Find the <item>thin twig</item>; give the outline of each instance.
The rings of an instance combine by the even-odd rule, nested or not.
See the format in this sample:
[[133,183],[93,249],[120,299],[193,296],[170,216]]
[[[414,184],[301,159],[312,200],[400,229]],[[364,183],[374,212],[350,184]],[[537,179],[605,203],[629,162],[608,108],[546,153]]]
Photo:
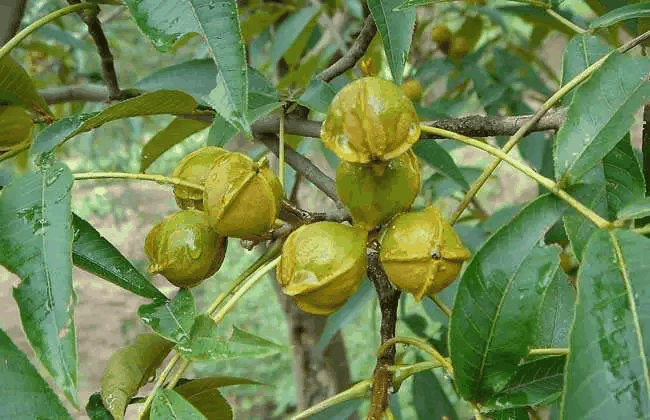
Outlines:
[[328,82],[340,75],[344,73],[355,65],[360,58],[364,55],[377,31],[375,23],[371,16],[368,16],[365,21],[364,25],[355,41],[345,55],[338,60],[326,69],[319,73],[316,77],[326,82]]
[[[378,244],[375,240],[372,248],[367,249],[368,263],[367,276],[374,284],[378,297],[381,314],[380,336],[382,345],[395,337],[397,318],[397,311],[401,292],[393,287],[379,260]],[[368,420],[380,420],[388,405],[389,394],[392,390],[392,374],[388,368],[394,364],[396,351],[395,346],[391,344],[378,356],[373,379],[370,410],[368,416]]]
[[170,184],[182,186],[203,191],[203,186],[183,180],[179,178],[168,177],[161,175],[157,175],[137,173],[105,172],[91,172],[87,173],[75,173],[74,176],[75,180],[102,179],[120,179],[143,180],[156,182],[162,184]]
[[551,8],[546,8],[546,12],[551,16],[570,29],[578,34],[583,34],[588,31],[567,19]]
[[527,355],[528,357],[533,356],[546,356],[550,355],[555,356],[565,355],[569,353],[569,348],[536,348],[534,349],[530,349]]
[[[102,78],[107,85],[110,100],[118,100],[122,98],[122,93],[119,86],[115,69],[113,56],[107,39],[102,28],[101,23],[97,16],[99,9],[95,9],[93,13],[78,13],[88,28],[88,32],[93,39],[95,45],[101,62],[101,72]],[[71,4],[78,4],[81,0],[67,0]]]
[[[292,148],[288,145],[285,145],[285,157],[286,163],[300,173],[322,191],[336,203],[338,207],[343,208],[343,204],[337,195],[335,182],[318,168],[308,159],[300,155]],[[275,136],[259,134],[254,137],[264,144],[277,156],[279,152],[278,142]],[[286,121],[288,127],[290,120]]]

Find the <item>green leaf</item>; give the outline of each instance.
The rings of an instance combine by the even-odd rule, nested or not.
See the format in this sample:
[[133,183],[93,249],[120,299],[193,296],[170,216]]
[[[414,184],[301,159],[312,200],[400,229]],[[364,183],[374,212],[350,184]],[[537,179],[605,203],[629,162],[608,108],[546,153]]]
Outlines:
[[114,420],[114,418],[109,411],[105,408],[99,392],[96,392],[90,396],[88,402],[85,407],[86,413],[91,420]]
[[618,214],[618,219],[623,220],[643,218],[643,217],[650,216],[650,197],[649,197],[631,203],[627,205],[620,210]]
[[[450,401],[441,384],[438,378],[433,371],[423,371],[415,375],[413,381],[412,393],[413,403],[418,418],[458,420],[458,415],[453,405]],[[423,361],[419,357],[416,361]]]
[[563,385],[564,369],[566,361],[566,356],[547,357],[529,361],[521,364],[511,379],[501,391],[485,401],[485,405],[506,408],[547,405],[560,397]]
[[53,114],[45,101],[38,93],[32,80],[27,73],[11,56],[8,55],[0,60],[0,103],[7,103],[21,105],[39,115],[46,115],[53,118]]
[[375,22],[379,33],[382,39],[388,63],[395,83],[401,85],[403,78],[404,68],[410,49],[415,22],[416,14],[416,9],[409,9],[398,11],[392,10],[401,4],[403,0],[368,0],[368,6]]
[[163,129],[156,133],[144,146],[141,153],[140,166],[140,172],[145,172],[148,167],[165,152],[183,141],[188,137],[208,127],[209,123],[204,121],[191,119],[180,118],[176,118]]
[[512,408],[490,411],[486,413],[489,419],[494,420],[529,420],[529,417],[527,408],[521,407]]
[[138,335],[133,344],[126,346],[113,354],[109,360],[101,382],[101,395],[104,405],[110,412],[116,420],[123,420],[126,407],[130,400],[136,393],[151,377],[173,347],[173,343],[155,334]]
[[189,289],[181,289],[178,293],[171,301],[159,302],[143,305],[138,308],[138,314],[145,324],[151,327],[153,331],[167,339],[176,343],[180,341],[189,339],[190,333],[196,314],[196,309],[194,299]]
[[466,399],[479,402],[501,389],[515,372],[520,361],[528,352],[528,346],[533,343],[538,319],[538,310],[545,292],[559,267],[559,249],[554,247],[540,248],[538,244],[547,230],[557,222],[566,209],[566,205],[558,199],[547,194],[540,197],[527,206],[509,223],[492,235],[471,259],[460,280],[450,323],[450,352],[460,394]]
[[32,132],[34,124],[32,118],[28,113],[25,108],[19,106],[7,105],[0,105],[0,127],[2,127],[2,145],[0,145],[0,152],[5,151],[9,151],[17,147],[30,143],[32,139]]
[[162,89],[179,90],[187,93],[191,95],[197,100],[207,96],[216,85],[216,79],[218,72],[218,68],[212,59],[194,59],[182,63],[159,69],[150,74],[137,82],[135,86],[136,88],[147,91],[154,91]]
[[574,288],[569,283],[569,279],[562,270],[558,270],[550,285],[547,289],[539,310],[539,318],[534,343],[534,347],[541,348],[564,348],[568,347],[568,338],[574,316],[575,300],[576,293]]
[[628,231],[615,231],[597,230],[588,242],[578,274],[578,293],[575,318],[571,334],[562,407],[562,418],[571,420],[617,418],[623,419],[642,418],[650,412],[650,380],[648,372],[648,361],[650,350],[650,286],[647,281],[650,240]]
[[12,290],[18,305],[24,331],[37,357],[69,400],[77,407],[78,364],[74,318],[74,310],[76,299],[72,284],[72,245],[71,202],[70,191],[73,180],[71,172],[64,164],[59,163],[13,179],[12,183],[2,190],[0,201],[0,263],[23,279],[18,287]]
[[465,190],[469,188],[469,184],[458,167],[456,165],[450,154],[435,141],[431,140],[427,140],[423,141],[419,141],[415,144],[414,149],[416,155],[423,159],[428,164],[439,171],[441,173],[457,183]]
[[[600,36],[588,34],[580,34],[573,37],[565,47],[562,59],[562,78],[561,85],[564,86],[571,80],[598,60],[610,52],[612,48],[604,42]],[[570,104],[576,89],[574,88],[562,99],[562,103],[566,104]]]
[[600,69],[577,90],[569,108],[565,123],[561,126],[556,135],[555,164],[556,177],[562,185],[569,185],[578,181],[613,148],[630,128],[634,120],[633,114],[650,95],[650,84],[647,79],[650,68],[650,61],[646,58],[635,58],[617,54],[609,57]]
[[196,318],[192,327],[189,339],[180,341],[176,347],[177,352],[187,359],[196,360],[228,360],[243,357],[253,358],[266,356],[287,350],[284,347],[234,327],[232,337],[227,340],[219,336],[216,323],[206,314],[200,314]]
[[164,114],[189,114],[193,113],[197,105],[196,101],[190,96],[184,92],[171,90],[161,90],[155,92],[147,93],[111,106],[100,112],[80,114],[62,119],[51,125],[39,133],[32,146],[31,151],[32,155],[46,153],[52,150],[57,146],[80,133],[94,129],[106,123],[117,119],[140,116]]
[[3,385],[0,394],[0,417],[6,419],[44,419],[48,418],[65,419],[71,418],[53,391],[30,363],[27,357],[11,340],[4,330],[0,329],[0,381]]
[[275,36],[269,55],[272,63],[276,62],[289,51],[291,47],[314,19],[316,19],[321,7],[314,6],[303,8],[286,18],[278,27]]
[[435,3],[439,3],[447,1],[453,1],[451,0],[406,0],[393,9],[395,11],[400,11],[406,9],[422,6],[424,6]]
[[72,258],[75,265],[128,291],[147,298],[167,300],[165,296],[145,277],[140,273],[126,257],[105,238],[88,222],[73,213],[72,225],[74,234],[74,239],[72,249]]
[[344,329],[348,325],[364,310],[368,302],[375,296],[374,289],[371,282],[366,277],[357,291],[342,307],[328,317],[324,328],[319,340],[318,346],[321,351],[325,349],[337,332]]
[[249,41],[250,39],[264,30],[286,13],[296,10],[292,5],[276,3],[262,3],[257,5],[252,5],[246,9],[242,9],[240,13],[240,18],[242,37],[245,41]]
[[175,391],[164,389],[158,389],[154,395],[151,410],[151,417],[156,420],[207,420],[207,418],[196,408]]
[[[515,5],[511,6],[506,6],[496,7],[497,10],[505,14],[512,14],[517,16],[525,21],[537,26],[541,26],[556,30],[564,34],[568,37],[574,36],[575,32],[557,19],[553,17],[544,10],[537,7],[526,5]],[[561,16],[573,22],[574,15],[566,10],[556,10]]]
[[328,83],[318,78],[313,78],[304,93],[297,99],[297,103],[307,107],[315,111],[323,114],[327,113],[328,108],[333,99],[336,94],[336,90]]
[[610,26],[622,21],[626,20],[646,17],[650,17],[650,4],[646,2],[639,2],[641,3],[629,4],[613,10],[597,18],[589,23],[589,28],[592,29],[602,28]]
[[[600,215],[608,219],[613,219],[622,207],[628,203],[639,200],[644,196],[645,188],[642,172],[631,144],[629,134],[626,134],[606,156],[583,177],[583,182],[590,184],[576,192],[576,197]],[[583,250],[589,238],[596,227],[581,215],[567,215],[564,219],[566,231],[571,241],[571,246],[577,258],[581,260]]]
[[198,386],[196,382],[201,380],[195,380],[176,387],[174,390],[209,420],[233,420],[233,414],[232,409],[226,400],[216,388],[210,388],[206,386]]

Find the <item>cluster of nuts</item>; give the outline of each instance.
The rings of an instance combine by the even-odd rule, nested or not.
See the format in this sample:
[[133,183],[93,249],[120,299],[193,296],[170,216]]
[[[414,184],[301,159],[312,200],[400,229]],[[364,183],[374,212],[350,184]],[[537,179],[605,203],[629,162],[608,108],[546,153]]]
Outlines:
[[[433,206],[421,212],[409,212],[421,185],[419,162],[411,147],[420,137],[420,128],[416,112],[405,92],[393,83],[376,77],[365,77],[348,85],[335,96],[322,127],[321,137],[325,145],[342,159],[336,173],[337,192],[352,217],[352,225],[325,221],[300,226],[286,238],[277,270],[277,278],[284,292],[304,311],[325,316],[341,307],[360,285],[367,268],[366,251],[369,236],[380,238],[380,259],[391,282],[398,288],[413,294],[417,300],[442,290],[456,278],[463,262],[471,256],[451,227]],[[177,204],[182,210],[171,215],[153,228],[146,238],[145,250],[151,261],[150,272],[163,274],[170,282],[180,287],[192,287],[216,272],[223,261],[228,237],[243,238],[262,235],[273,227],[279,213],[283,192],[281,184],[269,168],[266,160],[255,162],[245,155],[226,151],[216,147],[207,147],[185,156],[172,176],[203,186],[203,192],[192,188],[176,186],[174,192]]]
[[337,192],[354,220],[352,226],[329,222],[323,222],[302,226],[290,235],[284,245],[282,259],[278,267],[278,279],[284,291],[302,309],[310,313],[326,315],[341,307],[358,288],[366,270],[366,249],[369,233],[379,231],[380,259],[391,282],[398,288],[413,294],[417,300],[442,290],[456,278],[464,261],[471,257],[451,227],[433,206],[422,212],[409,212],[421,186],[419,161],[410,147],[419,139],[420,131],[417,114],[405,91],[391,82],[375,77],[365,77],[348,85],[335,96],[321,129],[321,137],[325,145],[342,159],[336,173]]
[[278,215],[283,194],[282,186],[269,167],[266,160],[255,162],[245,155],[215,147],[204,147],[184,157],[172,175],[177,178],[202,186],[204,191],[182,186],[175,186],[174,193],[177,204],[181,210],[167,217],[150,231],[145,240],[145,251],[151,262],[148,271],[161,274],[177,287],[193,287],[212,275],[220,268],[225,255],[228,237],[241,238],[263,234],[272,227]]
[[431,32],[431,40],[436,43],[441,52],[453,59],[459,60],[468,55],[471,51],[471,46],[467,39],[461,36],[451,34],[452,33],[446,25],[436,25]]

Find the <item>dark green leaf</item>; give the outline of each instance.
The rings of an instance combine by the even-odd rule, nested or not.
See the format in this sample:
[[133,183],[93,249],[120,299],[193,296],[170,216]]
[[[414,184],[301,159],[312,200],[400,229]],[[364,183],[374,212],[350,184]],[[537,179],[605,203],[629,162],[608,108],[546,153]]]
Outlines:
[[302,95],[297,100],[298,103],[320,113],[326,113],[330,104],[336,93],[335,89],[330,84],[323,81],[320,79],[316,78],[311,80],[310,84]]
[[50,151],[60,144],[82,132],[89,131],[113,120],[124,118],[149,115],[168,114],[190,114],[195,110],[197,103],[192,97],[181,91],[167,90],[161,90],[155,92],[147,93],[111,106],[100,112],[80,114],[62,119],[41,131],[34,141],[31,150],[32,155],[45,153]]
[[556,136],[555,161],[555,169],[556,177],[562,185],[569,185],[578,181],[615,146],[630,128],[634,120],[633,114],[650,95],[650,84],[647,79],[650,69],[650,60],[646,58],[635,58],[617,54],[611,56],[596,73],[577,90],[569,108],[565,122],[560,128]]
[[0,60],[0,103],[6,103],[22,105],[38,115],[43,114],[50,116],[54,116],[44,100],[38,93],[32,80],[27,73],[11,56],[8,55]]
[[394,11],[398,11],[411,8],[428,5],[430,4],[443,2],[446,1],[453,1],[451,0],[406,0],[393,9]]
[[414,147],[414,152],[428,164],[460,185],[464,189],[468,189],[469,185],[462,173],[456,165],[453,159],[446,150],[439,145],[436,141],[430,140],[426,140],[417,142]]
[[618,219],[622,220],[642,218],[643,217],[650,216],[650,197],[649,197],[631,203],[627,205],[620,210],[618,214]]
[[650,240],[628,231],[615,231],[597,230],[588,242],[578,274],[578,293],[575,320],[571,334],[561,418],[571,420],[618,418],[622,419],[643,418],[650,412],[650,380],[648,372],[648,361],[650,350],[650,311],[650,286],[647,281]]
[[540,197],[526,207],[510,222],[490,237],[470,261],[460,280],[450,323],[450,352],[460,394],[468,400],[480,401],[501,389],[513,375],[522,357],[526,355],[534,339],[539,307],[545,292],[559,266],[559,250],[555,248],[541,248],[537,246],[547,230],[558,221],[567,206],[554,196],[545,195]]
[[140,167],[140,172],[145,172],[148,167],[159,157],[165,152],[183,141],[188,137],[200,131],[209,126],[207,122],[193,119],[175,118],[172,122],[163,129],[158,132],[146,143],[141,152]]
[[99,392],[96,392],[90,396],[89,400],[85,407],[86,413],[91,420],[114,420],[114,418],[109,411],[105,408]]
[[73,180],[70,170],[63,164],[55,164],[34,172],[29,172],[20,177],[16,177],[10,185],[3,189],[0,200],[0,263],[20,277],[22,281],[19,287],[13,289],[13,294],[18,304],[23,328],[34,352],[69,400],[77,406],[78,364],[74,318],[74,311],[76,298],[72,285],[72,243],[71,202],[70,191]]
[[218,72],[218,68],[212,59],[195,59],[160,69],[155,71],[137,82],[136,88],[147,91],[154,91],[163,89],[178,90],[185,92],[193,96],[197,101],[208,95],[216,85],[216,79]]
[[528,410],[523,407],[516,407],[501,410],[489,411],[486,415],[492,420],[529,420]]
[[[532,24],[550,28],[564,33],[567,37],[571,37],[575,35],[575,32],[557,19],[548,14],[545,10],[537,7],[526,5],[507,5],[495,8],[505,14],[513,14]],[[557,12],[563,17],[571,21],[574,15],[565,10]]]
[[375,296],[374,288],[371,282],[366,278],[361,285],[358,291],[339,309],[334,313],[328,317],[318,344],[319,349],[324,350],[336,333],[344,328],[351,323],[366,306],[369,301]]
[[646,2],[639,2],[641,3],[629,4],[613,10],[597,18],[589,23],[589,28],[592,29],[608,27],[624,20],[640,18],[646,17],[650,17],[650,4]]
[[403,78],[404,68],[409,52],[415,23],[416,13],[416,9],[409,9],[398,11],[392,10],[401,4],[404,0],[368,0],[368,6],[375,22],[383,43],[388,63],[394,80],[396,84],[401,85]]
[[104,405],[117,420],[123,420],[126,407],[130,400],[136,393],[151,377],[173,347],[173,343],[155,334],[138,335],[133,344],[127,346],[114,353],[108,361],[101,383],[101,397]]
[[0,127],[2,127],[2,145],[0,145],[0,152],[8,151],[29,144],[32,140],[32,132],[34,124],[31,116],[26,109],[20,106],[8,105],[0,105]]
[[74,234],[72,253],[73,263],[79,267],[135,294],[148,298],[166,300],[165,296],[145,277],[140,273],[126,257],[106,239],[88,222],[73,213],[72,223]]
[[510,222],[514,217],[522,209],[522,205],[515,205],[503,207],[492,214],[486,220],[481,223],[481,227],[489,234],[495,232],[505,224]]
[[67,419],[71,418],[55,394],[29,361],[26,355],[15,345],[4,331],[0,329],[0,381],[3,385],[0,394],[0,417],[4,419],[22,419],[26,420],[55,418],[60,419]]
[[154,395],[151,408],[151,417],[156,420],[207,420],[207,418],[196,408],[175,391],[164,389],[158,389]]
[[263,357],[287,350],[285,347],[248,333],[235,327],[230,340],[219,336],[216,323],[205,313],[197,316],[191,330],[190,338],[179,342],[175,349],[184,357],[193,360],[226,360],[243,357]]
[[177,386],[174,390],[209,420],[232,420],[233,416],[232,409],[226,400],[215,387],[201,386],[197,383],[200,379]]
[[[262,3],[260,4],[253,4],[246,9],[242,9],[240,15],[241,30],[244,41],[249,41],[250,39],[264,30],[270,25],[279,19],[283,15],[294,10],[295,8],[289,4],[273,3]],[[242,18],[241,14],[246,16]]]
[[573,37],[565,47],[563,56],[562,77],[562,85],[566,85],[571,80],[597,61],[611,51],[612,48],[605,43],[600,36],[588,34],[580,34]]
[[176,343],[180,341],[189,339],[190,333],[196,314],[196,309],[194,299],[189,289],[181,289],[178,293],[171,301],[159,302],[143,305],[138,308],[138,314],[145,324],[151,327],[153,331],[167,339]]
[[486,401],[485,405],[507,408],[549,404],[560,397],[563,384],[564,368],[566,361],[566,356],[549,357],[528,361],[520,365],[511,379],[501,391]]
[[418,418],[423,419],[427,418],[434,419],[439,419],[458,420],[458,415],[441,385],[439,380],[433,371],[424,371],[414,375],[412,391],[413,405],[417,414]]
[[534,342],[534,347],[560,348],[564,348],[568,347],[568,338],[574,316],[575,300],[576,293],[574,288],[569,284],[569,280],[563,270],[558,270],[550,285],[547,289],[540,307],[536,338]]

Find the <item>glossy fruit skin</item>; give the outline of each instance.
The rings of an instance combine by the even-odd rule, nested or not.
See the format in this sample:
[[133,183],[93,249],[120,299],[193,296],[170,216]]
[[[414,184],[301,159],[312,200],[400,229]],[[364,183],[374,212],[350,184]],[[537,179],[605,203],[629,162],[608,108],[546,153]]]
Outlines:
[[195,286],[218,271],[224,259],[227,247],[227,238],[219,236],[211,227],[207,218],[204,213],[196,210],[182,210],[170,215],[158,224],[154,226],[145,239],[145,252],[151,262],[149,268],[150,273],[160,273],[176,286],[189,288]]
[[[173,172],[172,177],[179,178],[186,181],[201,185],[204,185],[210,169],[218,157],[229,152],[221,148],[212,146],[207,146],[190,153],[183,158]],[[203,191],[181,186],[175,185],[173,189],[176,202],[179,208],[184,209],[192,209],[203,210]]]
[[395,286],[412,294],[418,302],[425,295],[432,296],[445,288],[454,281],[461,269],[463,262],[469,259],[472,255],[465,248],[449,223],[445,221],[435,207],[431,206],[420,212],[410,212],[401,214],[392,219],[380,235],[380,259],[389,279]]
[[328,315],[342,306],[359,288],[367,267],[366,246],[367,233],[360,229],[333,222],[319,222],[302,226],[290,234],[283,246],[282,257],[277,268],[277,278],[285,294],[289,296],[302,311],[317,315]]
[[278,179],[268,167],[268,161],[264,160],[258,164],[244,154],[234,152],[219,156],[210,171],[206,180],[203,199],[204,208],[212,226],[219,235],[239,238],[250,237],[262,234],[270,229],[278,216],[283,196],[283,189]]
[[419,102],[422,98],[424,90],[418,81],[414,79],[409,79],[402,85],[402,89],[409,99],[414,102]]
[[419,139],[420,129],[417,114],[413,105],[404,92],[392,82],[376,77],[364,77],[349,84],[336,94],[331,104],[321,130],[321,137],[325,145],[343,160],[355,163],[365,163],[389,160],[405,152]]
[[341,161],[336,173],[337,193],[352,216],[355,225],[367,230],[372,230],[377,226],[384,223],[397,213],[405,212],[410,208],[420,189],[420,167],[417,157],[411,149],[407,152],[384,163],[364,165]]

